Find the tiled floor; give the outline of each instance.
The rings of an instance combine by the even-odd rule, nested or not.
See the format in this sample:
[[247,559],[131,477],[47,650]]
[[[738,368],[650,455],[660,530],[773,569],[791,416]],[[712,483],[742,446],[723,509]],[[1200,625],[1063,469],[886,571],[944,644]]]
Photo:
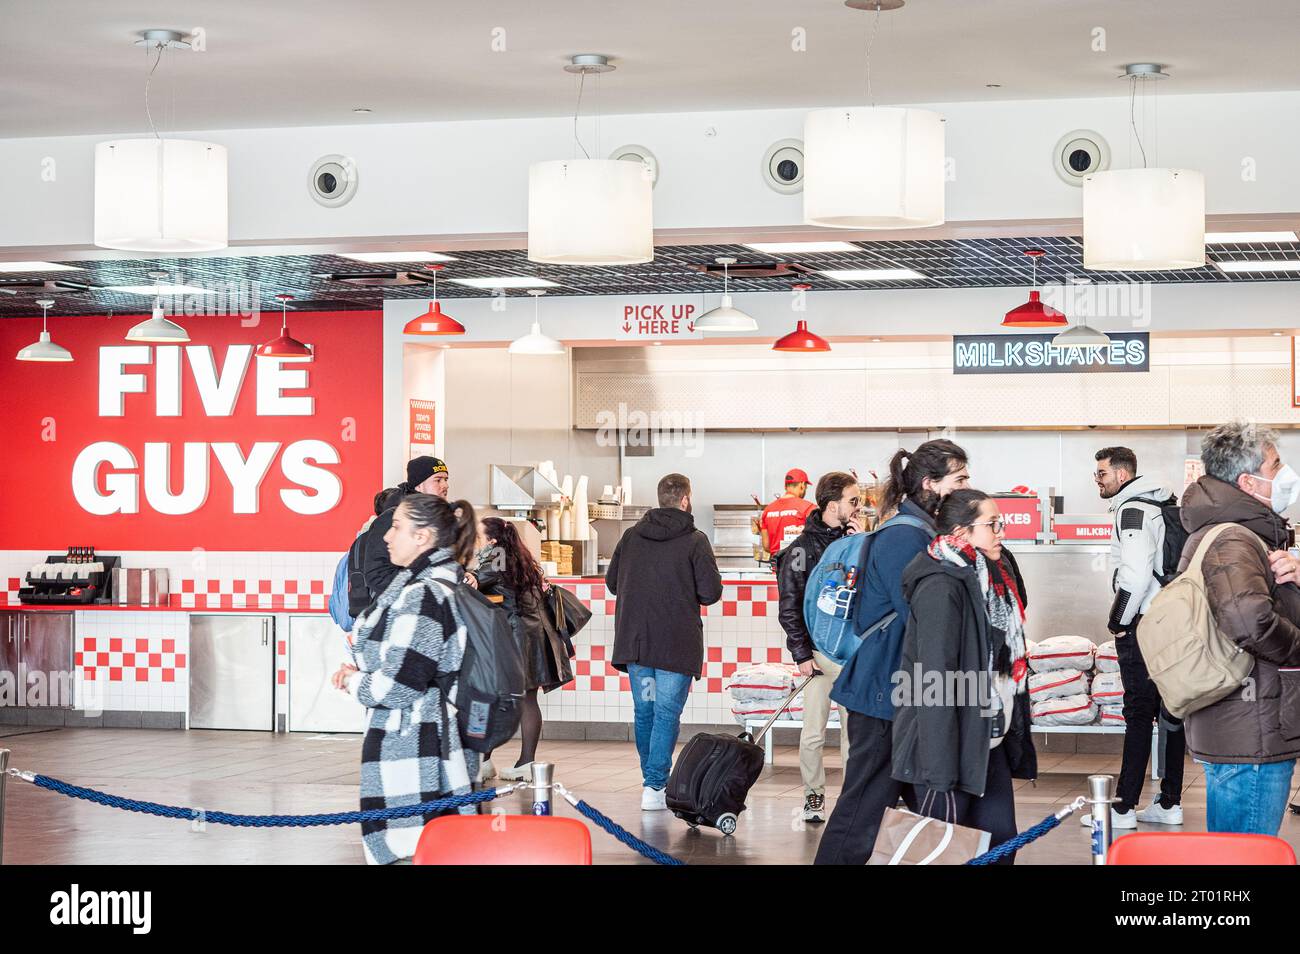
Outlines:
[[[355,809],[357,799],[359,737],[245,732],[81,729],[31,730],[0,727],[0,747],[12,750],[11,765],[124,796],[172,804],[247,813],[315,813]],[[239,829],[210,825],[205,832],[191,832],[187,823],[134,814],[79,801],[10,780],[4,854],[5,863],[154,863],[187,864],[236,863],[361,863],[363,859],[356,826],[309,829]],[[794,748],[777,747],[776,766],[766,769],[754,788],[736,836],[725,838],[713,831],[692,832],[669,813],[640,813],[640,778],[635,751],[630,743],[545,741],[540,755],[556,763],[556,778],[637,835],[693,864],[808,864],[815,854],[820,827],[799,822],[802,793]],[[1022,830],[1083,792],[1087,773],[1117,773],[1119,756],[1041,754],[1038,784],[1017,783],[1017,811]],[[1088,864],[1088,832],[1071,820],[1020,853],[1019,864]],[[1188,763],[1184,801],[1187,830],[1204,830],[1205,792],[1201,769]],[[600,830],[592,829],[596,863],[637,863],[640,858]],[[832,806],[841,778],[837,750],[826,753]],[[1281,834],[1300,849],[1300,818],[1288,815]],[[498,757],[498,764],[513,763],[514,743]],[[556,813],[576,814],[561,801]],[[512,810],[527,811],[522,799]]]

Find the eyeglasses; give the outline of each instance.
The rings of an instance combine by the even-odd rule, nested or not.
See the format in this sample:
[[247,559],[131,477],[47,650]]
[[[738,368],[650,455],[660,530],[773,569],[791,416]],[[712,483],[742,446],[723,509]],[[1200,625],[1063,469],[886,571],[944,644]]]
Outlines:
[[1099,480],[1109,476],[1109,471],[1098,470],[1094,472],[1094,478]]
[[996,518],[990,521],[971,524],[971,528],[982,526],[986,526],[990,527],[993,533],[997,534],[1002,532],[1006,525],[1005,520],[1001,518]]

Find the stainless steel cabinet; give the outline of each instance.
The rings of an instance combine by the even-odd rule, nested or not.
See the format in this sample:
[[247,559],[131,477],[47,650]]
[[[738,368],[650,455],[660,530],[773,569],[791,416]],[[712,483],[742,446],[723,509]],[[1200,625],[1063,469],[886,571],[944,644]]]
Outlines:
[[272,731],[274,726],[275,646],[274,619],[268,616],[216,615],[192,615],[190,619],[190,727],[197,729],[238,729]]
[[332,687],[330,678],[343,662],[352,662],[346,635],[327,615],[294,616],[289,619],[289,668],[288,675],[289,697],[289,731],[361,733],[365,728],[365,708],[350,695]]
[[[73,616],[71,612],[30,611],[0,611],[0,679],[5,679],[13,694],[0,694],[0,704],[42,707],[71,708],[73,701]],[[20,682],[27,683],[20,692]]]

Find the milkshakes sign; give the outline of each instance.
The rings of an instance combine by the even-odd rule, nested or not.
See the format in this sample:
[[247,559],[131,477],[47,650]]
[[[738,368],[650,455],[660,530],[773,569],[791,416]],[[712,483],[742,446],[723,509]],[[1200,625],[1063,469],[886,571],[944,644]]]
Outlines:
[[1149,334],[1145,332],[1111,333],[1109,345],[1074,347],[1058,347],[1052,344],[1055,334],[1015,335],[968,335],[954,336],[953,370],[955,374],[1071,373],[1124,372],[1148,372],[1150,367]]
[[[7,400],[0,413],[7,454],[0,469],[0,549],[59,550],[78,541],[93,543],[100,552],[180,549],[302,551],[341,549],[365,517],[382,474],[382,337],[378,313],[300,313],[293,318],[294,335],[312,344],[316,353],[310,362],[256,357],[255,346],[275,333],[272,325],[245,326],[238,317],[195,317],[185,323],[192,340],[186,345],[126,343],[125,332],[138,317],[63,319],[52,333],[75,356],[72,364],[39,365],[9,361],[0,367]],[[36,337],[25,319],[0,326],[0,355],[19,339]]]

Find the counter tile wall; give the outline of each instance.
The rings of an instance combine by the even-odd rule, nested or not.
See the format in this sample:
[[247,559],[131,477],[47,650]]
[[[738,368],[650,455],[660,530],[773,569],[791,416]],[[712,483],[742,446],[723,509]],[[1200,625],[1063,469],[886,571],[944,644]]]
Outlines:
[[177,612],[108,613],[91,611],[74,612],[74,709],[85,711],[189,712],[189,615]]

